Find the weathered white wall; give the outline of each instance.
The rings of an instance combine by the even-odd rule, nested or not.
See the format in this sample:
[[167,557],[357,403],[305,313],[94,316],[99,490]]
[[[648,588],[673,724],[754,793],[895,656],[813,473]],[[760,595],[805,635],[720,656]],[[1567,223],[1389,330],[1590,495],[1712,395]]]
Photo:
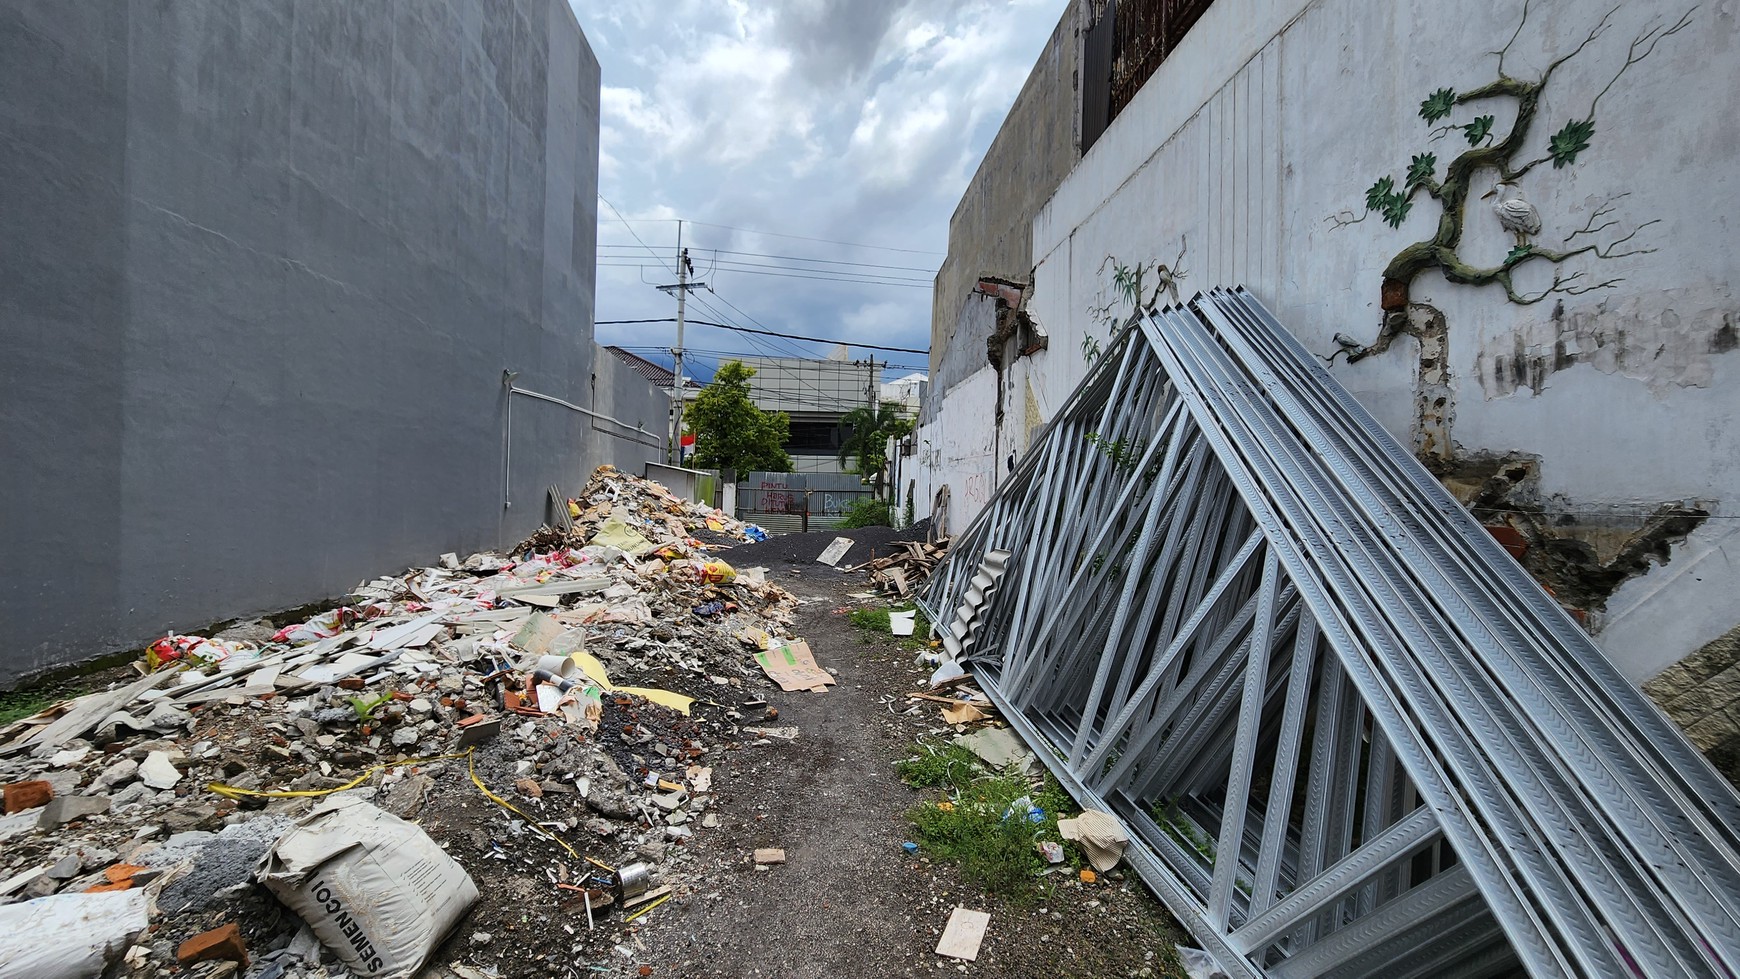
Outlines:
[[955,534],[964,529],[993,493],[997,474],[994,447],[996,432],[994,412],[996,373],[988,364],[955,386],[939,408],[933,420],[917,428],[917,465],[913,467],[915,513],[921,518],[930,514],[937,490],[946,485],[949,489],[948,531]]
[[[1623,516],[1669,501],[1700,501],[1715,514],[1669,564],[1624,586],[1609,604],[1602,641],[1627,673],[1640,680],[1734,626],[1740,575],[1728,554],[1740,509],[1740,357],[1729,355],[1740,310],[1729,283],[1740,260],[1734,203],[1740,191],[1740,60],[1734,1],[1699,6],[1693,24],[1628,71],[1600,101],[1592,145],[1570,168],[1537,167],[1521,183],[1545,219],[1539,245],[1558,248],[1602,203],[1619,196],[1605,241],[1655,219],[1632,243],[1654,251],[1611,261],[1576,261],[1561,270],[1587,269],[1586,282],[1622,277],[1617,287],[1523,306],[1508,303],[1501,288],[1452,285],[1432,271],[1415,280],[1411,298],[1437,306],[1447,317],[1453,440],[1463,454],[1521,452],[1541,457],[1542,490],[1568,511]],[[1401,180],[1412,153],[1436,152],[1439,173],[1466,143],[1457,131],[1432,142],[1418,104],[1434,88],[1467,90],[1495,78],[1495,51],[1517,28],[1520,2],[1445,5],[1412,0],[1377,5],[1353,0],[1249,0],[1216,4],[1057,190],[1032,225],[1036,279],[1029,310],[1051,335],[1050,350],[1016,361],[1006,374],[1007,415],[996,459],[1025,446],[1027,389],[1039,418],[1050,417],[1084,373],[1082,335],[1108,333],[1086,310],[1102,300],[1104,261],[1172,263],[1185,243],[1183,291],[1246,284],[1316,351],[1328,355],[1339,332],[1369,342],[1378,329],[1381,271],[1400,248],[1431,236],[1439,207],[1421,194],[1400,230],[1376,218],[1337,228],[1331,216],[1360,214],[1366,188],[1383,173]],[[1653,19],[1675,20],[1690,4],[1635,0],[1614,13],[1610,29],[1554,74],[1522,160],[1543,154],[1550,134],[1587,108],[1625,59],[1628,44]],[[1404,337],[1389,352],[1334,372],[1405,443],[1412,437],[1418,344]],[[1536,0],[1506,61],[1508,73],[1529,79],[1585,36],[1607,8],[1571,0]],[[1475,265],[1497,265],[1511,244],[1484,201],[1471,201],[1461,255]],[[996,380],[949,390],[937,423],[977,424],[994,406]],[[1519,290],[1550,285],[1550,269],[1539,263],[1516,277]],[[1508,99],[1482,104],[1504,134],[1514,111]],[[972,439],[944,431],[939,438],[965,456]],[[1477,112],[1460,106],[1449,122],[1464,122]],[[1475,178],[1475,195],[1490,188],[1489,175]],[[956,519],[969,515],[957,492]]]

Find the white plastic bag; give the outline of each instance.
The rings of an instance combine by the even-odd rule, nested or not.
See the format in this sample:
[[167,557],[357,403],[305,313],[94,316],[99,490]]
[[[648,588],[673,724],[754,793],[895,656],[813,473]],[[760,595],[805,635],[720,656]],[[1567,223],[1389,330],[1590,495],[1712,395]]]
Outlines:
[[404,979],[415,974],[479,895],[468,873],[419,827],[353,797],[334,796],[321,804],[280,840],[262,862],[258,875],[263,883],[310,926],[316,935],[357,974],[378,979]]

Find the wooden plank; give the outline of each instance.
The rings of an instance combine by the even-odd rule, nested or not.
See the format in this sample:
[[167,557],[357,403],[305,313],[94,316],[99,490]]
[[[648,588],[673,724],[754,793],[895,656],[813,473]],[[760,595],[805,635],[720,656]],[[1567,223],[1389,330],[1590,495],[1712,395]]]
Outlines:
[[955,906],[936,948],[936,954],[968,961],[975,961],[990,920],[989,913]]

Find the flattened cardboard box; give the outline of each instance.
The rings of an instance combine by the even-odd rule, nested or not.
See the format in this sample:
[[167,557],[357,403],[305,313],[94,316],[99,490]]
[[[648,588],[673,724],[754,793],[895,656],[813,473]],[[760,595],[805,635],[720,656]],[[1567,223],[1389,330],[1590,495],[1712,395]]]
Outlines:
[[768,649],[755,654],[755,658],[768,677],[777,683],[785,692],[822,689],[837,682],[832,675],[817,665],[809,648],[802,639],[788,642],[771,643]]
[[321,942],[336,952],[355,973],[374,979],[406,979],[415,974],[479,895],[468,873],[417,826],[356,798],[330,797],[280,840],[262,862],[258,874],[262,882],[309,925]]

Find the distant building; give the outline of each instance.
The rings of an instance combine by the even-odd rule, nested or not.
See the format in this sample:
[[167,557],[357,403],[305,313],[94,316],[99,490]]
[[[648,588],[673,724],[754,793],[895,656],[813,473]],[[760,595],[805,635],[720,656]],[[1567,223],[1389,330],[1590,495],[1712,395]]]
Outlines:
[[915,372],[881,385],[881,402],[886,403],[900,404],[908,414],[916,419],[922,406],[929,384],[927,375],[921,372]]
[[846,348],[842,346],[828,359],[747,357],[737,358],[757,372],[751,380],[753,402],[763,410],[786,412],[790,417],[790,440],[786,447],[792,459],[794,473],[837,474],[846,472],[837,455],[849,432],[842,423],[843,415],[856,408],[867,407],[874,396],[881,397],[883,366],[872,362],[847,360]]

